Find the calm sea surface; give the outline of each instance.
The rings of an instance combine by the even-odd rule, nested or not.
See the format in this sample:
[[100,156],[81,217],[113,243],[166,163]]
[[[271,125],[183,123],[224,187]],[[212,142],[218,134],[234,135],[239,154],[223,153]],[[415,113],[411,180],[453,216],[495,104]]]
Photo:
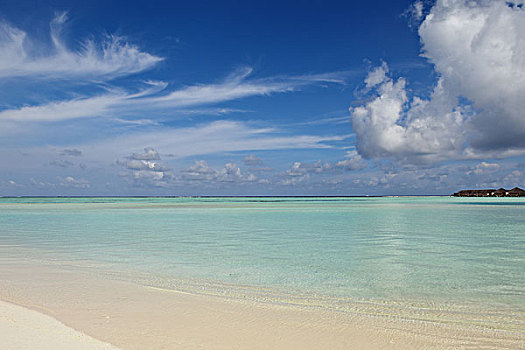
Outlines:
[[353,300],[473,304],[498,307],[521,312],[525,310],[525,199],[493,198],[408,197],[404,198],[0,198],[0,243],[4,255],[32,252],[41,259],[58,263],[75,264],[144,279],[144,283],[175,289],[182,280],[211,284],[257,288],[267,290],[309,294],[329,298],[349,298]]

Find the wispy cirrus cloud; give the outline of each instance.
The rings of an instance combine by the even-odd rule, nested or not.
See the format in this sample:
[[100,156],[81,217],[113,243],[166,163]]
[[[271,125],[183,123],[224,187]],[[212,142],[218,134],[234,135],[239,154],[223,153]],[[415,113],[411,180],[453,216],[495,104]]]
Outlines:
[[24,122],[33,121],[56,121],[89,117],[108,115],[113,107],[127,98],[123,95],[113,94],[107,94],[88,98],[79,98],[65,101],[53,102],[41,105],[33,106],[26,106],[16,109],[11,109],[0,112],[0,121],[4,120]]
[[[78,48],[67,47],[64,38],[64,28],[67,22],[67,14],[63,12],[56,15],[50,24],[50,44],[37,41],[27,33],[5,22],[0,23],[0,79],[38,78],[40,82],[80,80],[91,89],[76,92],[74,85],[69,93],[72,97],[57,99],[51,94],[38,103],[24,101],[20,106],[8,104],[8,108],[0,111],[0,121],[18,122],[54,122],[72,119],[96,117],[115,117],[124,122],[123,116],[142,114],[169,113],[172,118],[177,114],[186,115],[194,110],[200,112],[204,107],[254,96],[261,96],[294,91],[308,85],[329,84],[344,84],[345,80],[351,72],[346,71],[292,76],[277,76],[261,78],[252,77],[253,69],[249,67],[242,67],[235,70],[225,78],[216,82],[193,84],[175,88],[168,87],[167,82],[146,80],[141,83],[147,86],[140,89],[134,83],[123,88],[110,85],[109,80],[145,71],[164,59],[146,52],[116,36],[108,35],[98,42],[92,39],[82,41]],[[237,110],[220,106],[211,113],[217,115],[229,113]],[[140,121],[144,121],[143,116],[136,116]]]
[[94,156],[98,159],[105,157],[122,157],[121,150],[138,152],[143,149],[145,144],[163,152],[171,154],[173,158],[181,158],[201,155],[216,154],[226,152],[267,150],[296,149],[332,149],[331,142],[344,140],[345,136],[292,135],[281,135],[278,130],[271,128],[254,127],[245,122],[226,120],[220,120],[185,128],[165,128],[157,130],[139,132],[93,143],[89,147],[89,154],[86,145],[72,145],[70,146],[85,149],[86,157]]
[[144,83],[147,87],[133,93],[127,92],[121,89],[113,88],[106,93],[87,97],[77,97],[69,100],[55,101],[33,106],[25,106],[18,108],[5,110],[0,112],[0,121],[11,121],[26,122],[30,121],[51,122],[72,119],[95,117],[106,117],[127,108],[131,108],[133,101],[156,93],[164,89],[167,85],[162,82],[156,82],[148,81]]
[[57,14],[50,24],[50,37],[51,45],[47,45],[32,38],[25,32],[5,22],[0,24],[0,78],[13,77],[36,77],[58,79],[74,79],[79,78],[93,80],[106,80],[147,70],[163,60],[163,58],[141,51],[138,47],[127,42],[121,37],[113,35],[108,35],[98,42],[91,39],[85,40],[81,43],[79,48],[71,48],[66,45],[63,38],[65,25],[67,21],[67,13],[63,12]]
[[291,91],[299,84],[290,79],[279,81],[274,81],[273,79],[255,80],[251,80],[247,79],[253,70],[249,66],[234,72],[222,81],[214,84],[195,85],[182,88],[171,92],[166,95],[149,99],[144,102],[149,103],[155,103],[160,106],[167,107],[184,107],[209,104],[234,100],[250,96],[265,95],[278,92],[286,92]]
[[[186,108],[211,105],[254,96],[260,96],[293,91],[303,86],[315,84],[321,81],[331,83],[336,73],[331,73],[326,75],[278,77],[259,79],[250,79],[249,76],[252,72],[252,68],[246,67],[234,72],[218,83],[198,84],[168,91],[166,83],[157,81],[148,81],[144,83],[148,86],[138,92],[131,93],[118,88],[102,95],[83,97],[62,101],[53,101],[48,103],[5,110],[0,112],[0,120],[27,121],[55,121],[69,119],[108,116],[118,113],[122,114],[142,112],[170,111],[179,112],[183,115],[191,112]],[[237,111],[236,109],[221,108],[213,111],[216,115]]]

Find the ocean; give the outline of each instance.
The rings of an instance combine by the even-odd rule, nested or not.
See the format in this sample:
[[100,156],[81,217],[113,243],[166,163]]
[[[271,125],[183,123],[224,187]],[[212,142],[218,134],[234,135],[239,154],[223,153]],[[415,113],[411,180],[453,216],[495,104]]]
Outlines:
[[0,250],[4,259],[33,259],[44,263],[91,271],[99,275],[164,288],[311,307],[431,320],[471,320],[501,329],[522,329],[525,312],[525,198],[387,197],[260,197],[216,198],[0,198]]

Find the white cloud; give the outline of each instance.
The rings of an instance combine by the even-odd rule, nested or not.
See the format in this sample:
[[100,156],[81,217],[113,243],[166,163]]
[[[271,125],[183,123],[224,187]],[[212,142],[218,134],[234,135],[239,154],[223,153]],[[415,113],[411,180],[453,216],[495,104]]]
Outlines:
[[356,135],[357,147],[360,153],[367,158],[398,158],[410,161],[435,161],[445,159],[462,149],[464,141],[462,128],[464,121],[465,113],[460,107],[450,110],[447,93],[440,84],[436,87],[431,100],[423,100],[416,97],[410,101],[407,96],[406,82],[402,77],[396,81],[385,75],[384,79],[377,87],[378,96],[364,106],[360,106],[352,109],[352,125]]
[[[293,91],[299,87],[329,80],[336,73],[326,73],[327,77],[321,75],[310,77],[277,77],[262,79],[247,79],[252,71],[251,67],[236,71],[219,83],[199,84],[185,87],[168,92],[166,82],[148,81],[144,82],[147,87],[135,93],[114,89],[110,92],[94,96],[87,96],[61,101],[54,101],[38,105],[26,106],[0,111],[0,120],[25,122],[30,121],[47,121],[51,122],[69,119],[96,117],[104,117],[124,114],[164,112],[169,111],[174,116],[178,114],[183,115],[198,113],[220,115],[241,110],[223,108],[208,110],[202,110],[190,111],[185,108],[202,106],[235,100],[253,96],[269,95],[273,93],[283,93]],[[139,124],[154,124],[148,120],[128,121],[117,117],[117,121]]]
[[72,49],[67,47],[63,39],[63,27],[67,20],[67,13],[59,13],[52,21],[50,25],[50,35],[52,46],[45,49],[46,45],[40,42],[36,42],[30,38],[27,33],[6,23],[0,23],[0,77],[39,77],[62,79],[82,78],[93,80],[111,78],[147,70],[163,59],[139,50],[139,48],[124,41],[124,39],[116,36],[108,36],[98,43],[93,40],[83,41],[79,49]]
[[154,104],[159,108],[164,107],[179,108],[217,103],[239,99],[252,96],[269,95],[273,93],[281,93],[290,92],[304,86],[320,83],[329,83],[344,84],[344,78],[349,72],[333,72],[313,75],[293,76],[281,76],[259,79],[248,79],[254,70],[250,67],[244,67],[234,71],[223,80],[217,83],[194,85],[179,89],[164,95],[140,101],[149,106]]
[[[363,169],[366,165],[366,163],[355,151],[348,152],[348,158],[334,163],[319,161],[312,163],[307,163],[296,161],[290,168],[280,175],[281,180],[278,183],[282,185],[295,185],[306,182],[313,176],[325,175],[330,174],[330,176],[337,173],[341,173],[344,170],[350,171]],[[332,179],[323,180],[324,183],[336,184],[330,180],[334,180],[337,184],[343,180],[331,178]]]
[[308,163],[294,162],[292,168],[286,172],[289,176],[299,176],[303,174],[310,173],[322,173],[328,171],[332,169],[332,164],[320,160],[314,163]]
[[22,122],[35,121],[56,121],[106,115],[110,113],[110,108],[124,99],[123,95],[107,94],[88,98],[84,98],[58,102],[53,102],[37,106],[27,106],[17,109],[5,110],[0,113],[0,121],[5,120]]
[[87,189],[91,187],[91,186],[90,182],[84,179],[76,179],[72,176],[68,176],[64,178],[59,176],[57,176],[57,180],[58,180],[60,185],[62,186],[69,187],[80,188]]
[[416,1],[413,5],[413,13],[414,15],[418,20],[422,18],[423,14],[423,3],[420,1]]
[[176,158],[227,152],[290,149],[307,149],[312,148],[319,149],[332,147],[326,142],[343,140],[343,136],[328,136],[298,135],[284,136],[279,134],[278,130],[253,127],[246,123],[238,121],[219,120],[210,123],[184,128],[168,128],[147,132],[136,132],[132,134],[106,140],[89,146],[85,145],[73,145],[69,146],[85,149],[86,157],[95,157],[100,160],[106,157],[118,158],[123,156],[120,150],[140,150],[146,145],[151,145],[156,149],[160,149]]
[[324,173],[333,170],[332,164],[320,160],[314,163],[306,163],[297,161],[292,164],[291,168],[286,171],[280,175],[281,180],[278,183],[281,185],[296,185],[307,182],[310,179],[311,175]]
[[147,147],[144,149],[144,153],[133,153],[130,158],[134,160],[142,160],[149,161],[156,160],[160,160],[160,157],[157,151],[151,147]]
[[[155,94],[164,89],[167,85],[161,82],[145,82],[147,87],[135,93],[130,93],[115,89],[107,93],[94,96],[75,98],[70,100],[49,102],[44,104],[33,106],[25,106],[18,108],[5,110],[0,112],[0,121],[31,122],[29,121],[46,122],[53,122],[72,119],[95,117],[106,117],[129,110],[133,110],[136,103],[144,103],[144,97]],[[125,121],[128,123],[133,123],[141,125],[152,124],[144,121]],[[123,119],[116,118],[119,122]]]
[[410,26],[413,27],[419,23],[423,17],[425,8],[423,1],[419,1],[416,1],[411,5],[409,7],[405,12],[404,15],[408,18]]
[[512,8],[504,1],[482,1],[475,5],[469,1],[439,1],[422,24],[419,31],[423,45],[423,53],[434,65],[446,83],[446,88],[456,95],[463,96],[472,101],[475,107],[480,110],[469,126],[472,147],[479,149],[504,149],[516,147],[525,147],[525,118],[523,114],[525,107],[525,100],[521,93],[525,88],[525,10],[517,8]]
[[205,160],[199,160],[194,162],[196,163],[187,169],[182,171],[183,173],[183,179],[191,181],[211,181],[215,177],[216,171],[208,165]]
[[386,74],[387,74],[389,70],[387,64],[383,61],[382,65],[375,68],[371,71],[370,72],[365,80],[365,85],[366,89],[370,89],[384,82],[387,78]]
[[24,185],[22,185],[13,180],[10,180],[6,181],[0,181],[0,184],[4,183],[11,187],[16,187],[16,188],[20,187],[24,187]]
[[[409,98],[405,78],[391,79],[383,65],[370,73],[366,81],[367,86],[375,86],[377,96],[365,105],[351,109],[352,124],[356,133],[359,153],[368,158],[388,158],[399,159],[409,162],[432,162],[454,158],[504,157],[525,152],[525,100],[521,94],[525,89],[525,12],[522,8],[509,6],[505,1],[494,1],[438,0],[419,28],[424,57],[434,64],[439,79],[429,99]],[[462,98],[467,99],[467,103],[462,103]]]
[[175,174],[167,168],[152,160],[141,160],[133,159],[133,155],[126,160],[120,160],[116,163],[124,167],[130,172],[120,173],[132,183],[139,186],[148,186],[167,187],[182,186],[196,184],[206,184],[206,186],[221,186],[227,183],[243,184],[254,182],[258,180],[256,176],[250,173],[243,173],[239,167],[234,163],[226,163],[223,168],[216,169],[212,168],[205,160],[199,160],[189,167],[180,171],[180,175]]
[[33,178],[30,178],[29,182],[31,186],[40,187],[51,187],[51,188],[56,186],[57,185],[48,182],[37,180]]
[[482,162],[478,164],[477,164],[475,168],[471,170],[468,171],[467,174],[468,175],[472,174],[479,175],[492,172],[499,170],[500,166],[499,164],[495,163]]
[[294,125],[314,125],[333,124],[337,125],[340,124],[344,124],[348,123],[350,119],[348,115],[342,115],[344,116],[332,117],[324,118],[307,121],[304,122],[294,123]]
[[513,188],[519,186],[523,186],[523,184],[525,184],[525,173],[519,170],[515,170],[507,174],[503,179],[503,184],[508,187],[507,189]]
[[256,157],[252,154],[251,154],[248,156],[244,157],[243,162],[245,165],[252,166],[261,166],[263,163],[261,158],[260,157]]
[[117,160],[116,164],[117,164],[123,167],[128,171],[120,174],[124,177],[129,180],[132,184],[141,186],[146,185],[150,185],[158,187],[167,187],[174,177],[169,168],[159,163],[161,159],[157,151],[151,147],[144,148],[144,153],[133,153],[125,159]]
[[187,169],[182,171],[183,175],[182,176],[183,180],[191,182],[206,182],[210,183],[217,182],[232,182],[239,183],[256,181],[258,179],[252,174],[243,174],[238,166],[234,163],[226,163],[222,169],[216,170],[209,166],[205,160],[199,160]]
[[187,169],[182,171],[182,180],[189,182],[204,182],[212,184],[213,183],[247,183],[256,181],[258,179],[255,175],[248,173],[246,174],[242,173],[240,168],[234,163],[227,163],[223,168],[216,170],[209,166],[206,161],[202,160],[194,162],[196,163]]
[[125,163],[125,166],[129,169],[141,171],[139,170],[145,170],[157,172],[162,172],[168,169],[167,168],[153,161],[145,160],[139,160],[131,159]]
[[283,92],[292,91],[297,82],[287,81],[251,81],[245,79],[252,73],[252,68],[248,67],[237,71],[230,75],[223,81],[215,84],[199,85],[190,86],[172,92],[164,96],[154,98],[144,102],[149,104],[156,103],[165,107],[183,107],[208,104],[228,101],[250,96],[265,95],[276,92]]
[[350,151],[352,152],[347,152],[347,154],[348,158],[344,160],[339,161],[335,163],[334,167],[338,168],[342,168],[346,170],[357,170],[362,169],[366,167],[366,163],[360,155],[355,151]]
[[218,171],[217,176],[217,181],[224,182],[252,182],[258,179],[252,174],[243,174],[238,166],[234,163],[227,163],[224,167]]

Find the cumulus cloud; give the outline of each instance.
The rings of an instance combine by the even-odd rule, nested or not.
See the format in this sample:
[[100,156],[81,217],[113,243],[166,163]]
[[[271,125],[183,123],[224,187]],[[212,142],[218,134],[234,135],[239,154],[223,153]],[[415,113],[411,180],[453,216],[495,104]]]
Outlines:
[[[278,183],[282,185],[294,185],[308,181],[312,175],[317,175],[341,173],[344,170],[350,171],[363,169],[366,165],[366,163],[356,151],[352,151],[347,153],[348,158],[334,163],[319,161],[312,163],[307,163],[296,161],[290,168],[280,175],[281,180]],[[323,181],[326,183],[330,183],[330,179]],[[335,182],[340,183],[340,179]]]
[[[70,176],[65,177],[65,178],[58,176],[57,179],[59,181],[59,185],[67,187],[71,187],[78,188],[87,189],[91,187],[91,186],[90,182],[84,179],[75,179],[74,177]],[[40,185],[42,183],[36,183]]]
[[22,185],[13,180],[8,180],[6,181],[0,181],[0,184],[4,184],[10,187],[24,187],[24,185]]
[[38,180],[34,178],[30,178],[29,182],[31,186],[38,187],[53,187],[57,186],[55,184],[44,181]]
[[484,156],[505,157],[525,152],[525,100],[521,94],[525,89],[525,13],[522,7],[512,6],[504,1],[494,1],[438,0],[418,29],[423,48],[422,54],[434,65],[438,80],[430,98],[411,97],[404,78],[392,79],[385,64],[371,71],[365,82],[375,95],[368,103],[351,109],[352,125],[356,133],[358,150],[365,158],[386,158],[402,160],[408,162],[433,162],[454,158],[479,158]]
[[386,80],[388,79],[386,75],[389,71],[388,66],[385,61],[384,63],[383,61],[382,65],[377,67],[370,71],[367,77],[364,82],[365,84],[365,89],[368,90],[382,83]]
[[116,163],[129,171],[121,174],[135,185],[151,185],[159,187],[167,187],[173,178],[173,175],[169,168],[159,163],[161,159],[157,151],[150,147],[144,148],[144,153],[133,153],[125,159],[119,160]]
[[238,183],[253,182],[257,180],[256,176],[250,173],[246,174],[242,173],[240,168],[234,163],[227,163],[223,168],[216,170],[209,166],[207,162],[203,160],[199,160],[187,169],[182,171],[182,179],[191,182],[203,182],[212,183],[216,182],[225,183]]
[[243,162],[245,165],[253,167],[256,166],[261,166],[263,163],[261,158],[260,157],[256,157],[252,154],[251,154],[248,156],[244,157]]
[[478,175],[497,171],[500,167],[500,165],[496,163],[480,162],[482,163],[477,164],[474,169],[467,171],[467,175],[473,174]]
[[216,171],[208,165],[206,161],[202,160],[198,160],[200,161],[195,161],[195,163],[187,169],[182,171],[183,173],[183,178],[187,180],[194,181],[211,181],[215,177]]
[[379,95],[364,106],[352,108],[352,125],[356,134],[357,148],[362,155],[367,158],[398,158],[410,161],[433,161],[446,159],[462,149],[464,141],[462,128],[466,112],[460,107],[449,109],[448,97],[440,82],[436,88],[430,100],[423,100],[417,97],[410,101],[407,95],[405,78],[394,80],[385,74],[383,80],[376,88]]
[[314,163],[305,163],[297,161],[293,163],[290,169],[286,170],[283,174],[280,175],[281,179],[278,183],[282,185],[296,185],[305,182],[310,179],[311,174],[320,174],[332,170],[333,168],[332,164],[320,160]]
[[67,21],[67,14],[63,12],[57,14],[50,24],[50,37],[52,46],[42,50],[46,45],[31,38],[27,33],[4,22],[0,24],[0,77],[40,77],[64,79],[78,78],[97,79],[108,79],[149,69],[163,59],[142,51],[136,46],[128,43],[121,37],[109,35],[99,42],[92,40],[84,40],[78,49],[68,48],[63,39],[64,27]]
[[287,175],[292,176],[301,176],[302,174],[313,173],[321,173],[332,169],[332,165],[329,163],[320,160],[314,163],[308,163],[294,162],[291,169],[286,172]]
[[294,162],[291,168],[287,170],[280,176],[281,178],[278,182],[278,184],[287,186],[290,185],[296,185],[305,182],[310,178],[310,174],[308,170],[304,166],[301,162]]
[[340,161],[336,162],[334,166],[337,168],[342,168],[346,170],[357,170],[362,169],[366,167],[366,163],[360,155],[355,151],[351,151],[346,153],[348,158]]
[[152,161],[153,160],[160,160],[160,157],[157,151],[151,147],[147,147],[145,148],[144,149],[144,153],[134,153],[131,155],[131,159],[136,160]]
[[257,180],[256,176],[252,174],[243,174],[238,166],[234,163],[227,163],[218,173],[217,180],[221,182],[252,182]]

